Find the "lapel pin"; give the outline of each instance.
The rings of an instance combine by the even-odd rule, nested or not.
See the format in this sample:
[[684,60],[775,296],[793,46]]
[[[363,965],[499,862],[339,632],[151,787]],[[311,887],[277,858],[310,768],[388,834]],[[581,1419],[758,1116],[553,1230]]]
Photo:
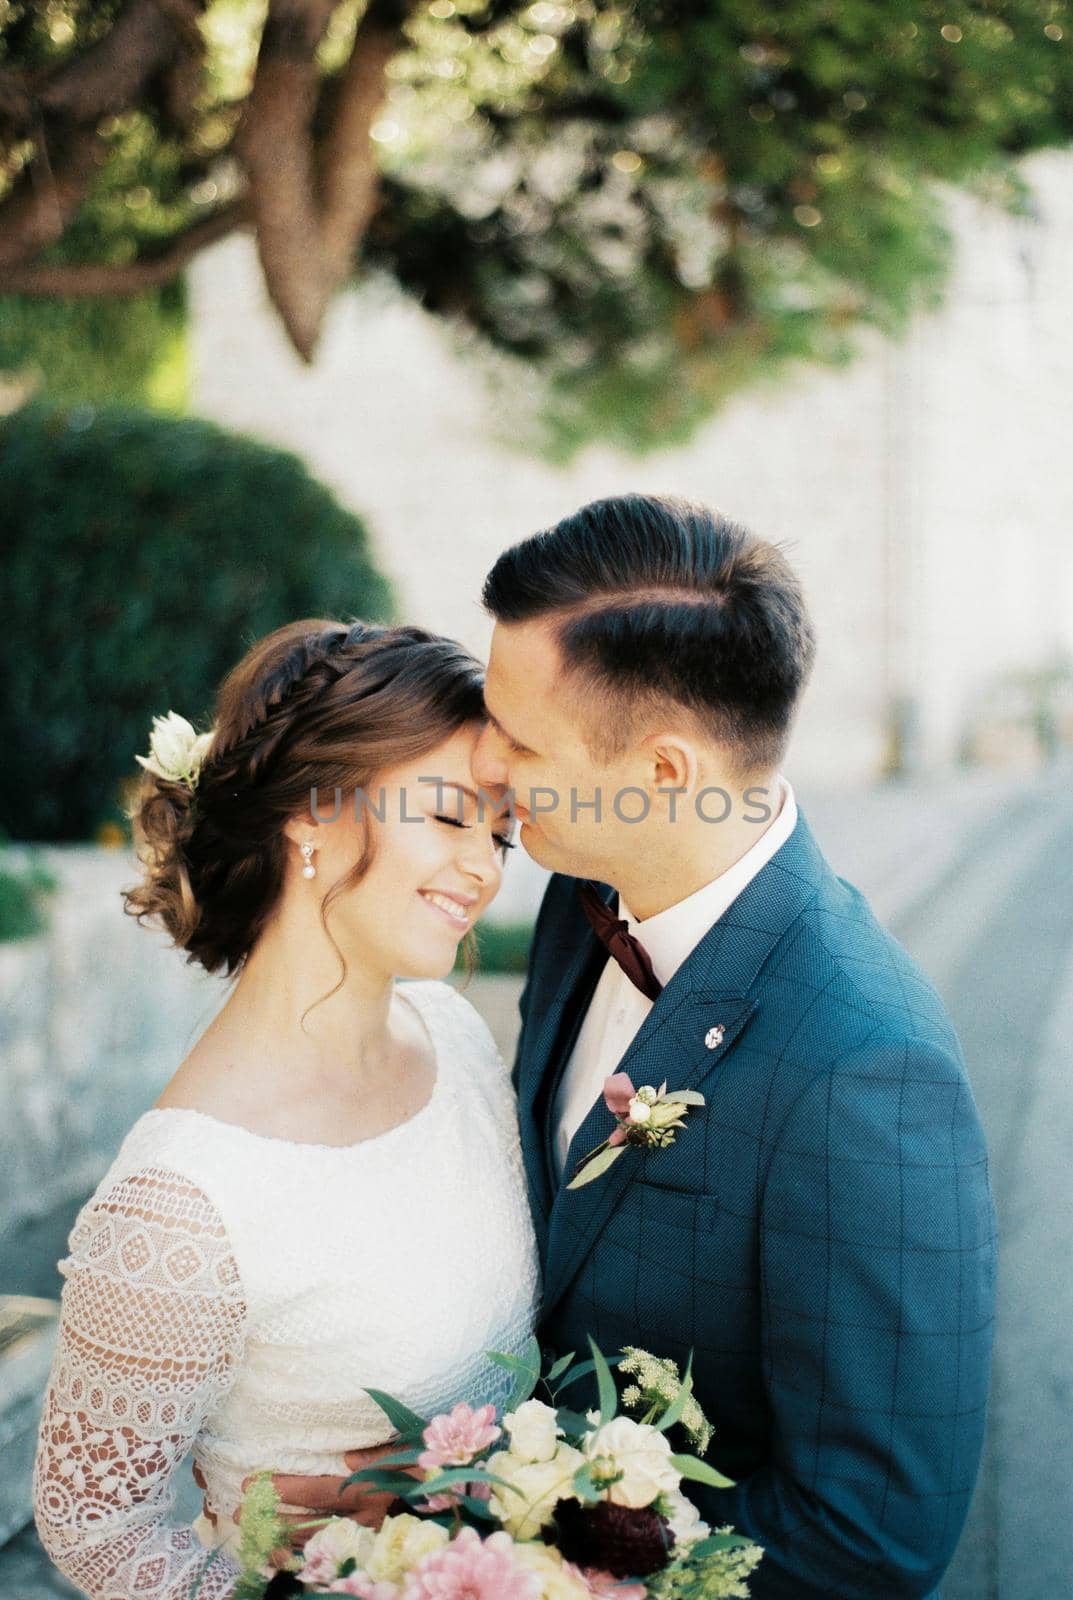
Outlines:
[[709,1029],[704,1036],[704,1042],[706,1047],[710,1050],[717,1049],[723,1041],[725,1034],[725,1028],[721,1025],[716,1025]]

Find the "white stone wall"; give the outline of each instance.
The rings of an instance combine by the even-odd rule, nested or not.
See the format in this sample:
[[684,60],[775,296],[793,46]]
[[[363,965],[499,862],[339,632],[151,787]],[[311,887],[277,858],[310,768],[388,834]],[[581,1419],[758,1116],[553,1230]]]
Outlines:
[[106,1169],[128,1128],[155,1099],[220,1005],[226,992],[223,982],[187,965],[162,934],[140,926],[122,912],[119,890],[138,877],[133,855],[85,846],[41,849],[40,853],[59,885],[47,903],[48,931],[28,941],[0,942],[0,1283],[0,1292],[23,1283],[39,1269],[23,1258],[36,1228],[86,1195]]
[[407,618],[454,635],[483,652],[489,631],[477,599],[483,575],[500,549],[599,495],[632,489],[669,490],[703,498],[786,546],[805,578],[820,636],[821,654],[788,764],[799,780],[839,784],[868,780],[883,768],[889,701],[907,695],[918,705],[920,761],[930,769],[953,759],[968,710],[998,674],[1073,652],[1073,480],[1064,464],[1073,346],[1065,277],[1073,243],[1073,155],[1052,151],[1027,163],[1037,220],[1015,220],[962,195],[950,199],[959,262],[943,311],[918,318],[903,345],[872,343],[846,372],[801,370],[790,381],[739,397],[690,444],[640,459],[593,447],[565,470],[515,451],[502,441],[511,417],[491,407],[480,375],[431,318],[376,285],[352,292],[337,304],[315,368],[304,369],[288,348],[265,300],[249,243],[231,240],[200,261],[191,275],[196,411],[294,450],[372,525],[378,559],[397,584]]

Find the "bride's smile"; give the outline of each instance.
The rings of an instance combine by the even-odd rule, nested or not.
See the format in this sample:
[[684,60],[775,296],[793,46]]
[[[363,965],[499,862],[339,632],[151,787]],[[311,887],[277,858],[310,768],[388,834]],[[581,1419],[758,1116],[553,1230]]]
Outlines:
[[[402,977],[443,977],[453,968],[459,943],[489,907],[501,884],[509,831],[496,791],[477,792],[470,768],[482,726],[473,723],[458,729],[429,752],[375,775],[376,808],[363,807],[360,821],[346,804],[336,821],[318,824],[307,815],[287,823],[286,833],[294,848],[291,878],[280,914],[288,943],[306,953],[319,927],[321,898],[326,897],[326,923],[348,963],[364,970],[370,982]],[[310,844],[320,895],[310,896],[311,883],[302,879],[301,845]],[[336,983],[331,945],[322,937],[324,989]],[[358,881],[336,894],[328,892],[364,862]]]
[[[478,795],[470,761],[484,720],[482,667],[461,646],[416,628],[304,620],[256,643],[221,687],[213,734],[197,736],[181,716],[159,721],[136,807],[144,879],[128,896],[128,909],[160,921],[189,959],[236,982],[152,1110],[138,1120],[70,1239],[59,1353],[47,1402],[37,1471],[39,1523],[49,1552],[94,1600],[137,1595],[149,1600],[220,1600],[235,1587],[235,1517],[247,1477],[263,1469],[336,1476],[349,1449],[386,1444],[392,1424],[366,1390],[383,1388],[431,1415],[465,1399],[502,1404],[514,1379],[486,1359],[489,1348],[520,1356],[536,1321],[537,1263],[509,1077],[485,1023],[448,983],[462,941],[498,891],[509,840],[498,796]],[[199,1536],[168,1523],[169,1480],[191,1449],[207,1500]],[[377,796],[377,802],[323,820],[309,804],[313,793]],[[209,1563],[203,1542],[223,1546]]]

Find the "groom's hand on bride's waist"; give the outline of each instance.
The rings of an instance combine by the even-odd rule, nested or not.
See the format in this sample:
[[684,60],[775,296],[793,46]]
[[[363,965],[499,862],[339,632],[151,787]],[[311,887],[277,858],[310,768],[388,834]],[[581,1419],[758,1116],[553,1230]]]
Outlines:
[[[280,1514],[291,1527],[291,1548],[301,1548],[317,1529],[302,1526],[315,1517],[344,1516],[360,1524],[374,1528],[379,1527],[395,1497],[393,1492],[374,1491],[359,1484],[344,1488],[346,1476],[308,1476],[274,1475],[272,1481],[284,1509]],[[349,1474],[374,1465],[383,1457],[398,1450],[396,1443],[347,1453],[344,1458]],[[251,1478],[242,1484],[244,1494],[252,1482]],[[233,1517],[237,1523],[240,1513],[236,1511]]]

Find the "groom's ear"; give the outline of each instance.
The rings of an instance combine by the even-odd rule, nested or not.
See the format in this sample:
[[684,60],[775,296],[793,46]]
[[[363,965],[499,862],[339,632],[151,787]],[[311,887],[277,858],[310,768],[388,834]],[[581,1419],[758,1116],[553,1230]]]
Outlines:
[[666,732],[647,735],[641,745],[642,754],[650,773],[651,787],[656,791],[669,789],[690,790],[696,785],[699,769],[697,750],[689,739],[678,733]]

